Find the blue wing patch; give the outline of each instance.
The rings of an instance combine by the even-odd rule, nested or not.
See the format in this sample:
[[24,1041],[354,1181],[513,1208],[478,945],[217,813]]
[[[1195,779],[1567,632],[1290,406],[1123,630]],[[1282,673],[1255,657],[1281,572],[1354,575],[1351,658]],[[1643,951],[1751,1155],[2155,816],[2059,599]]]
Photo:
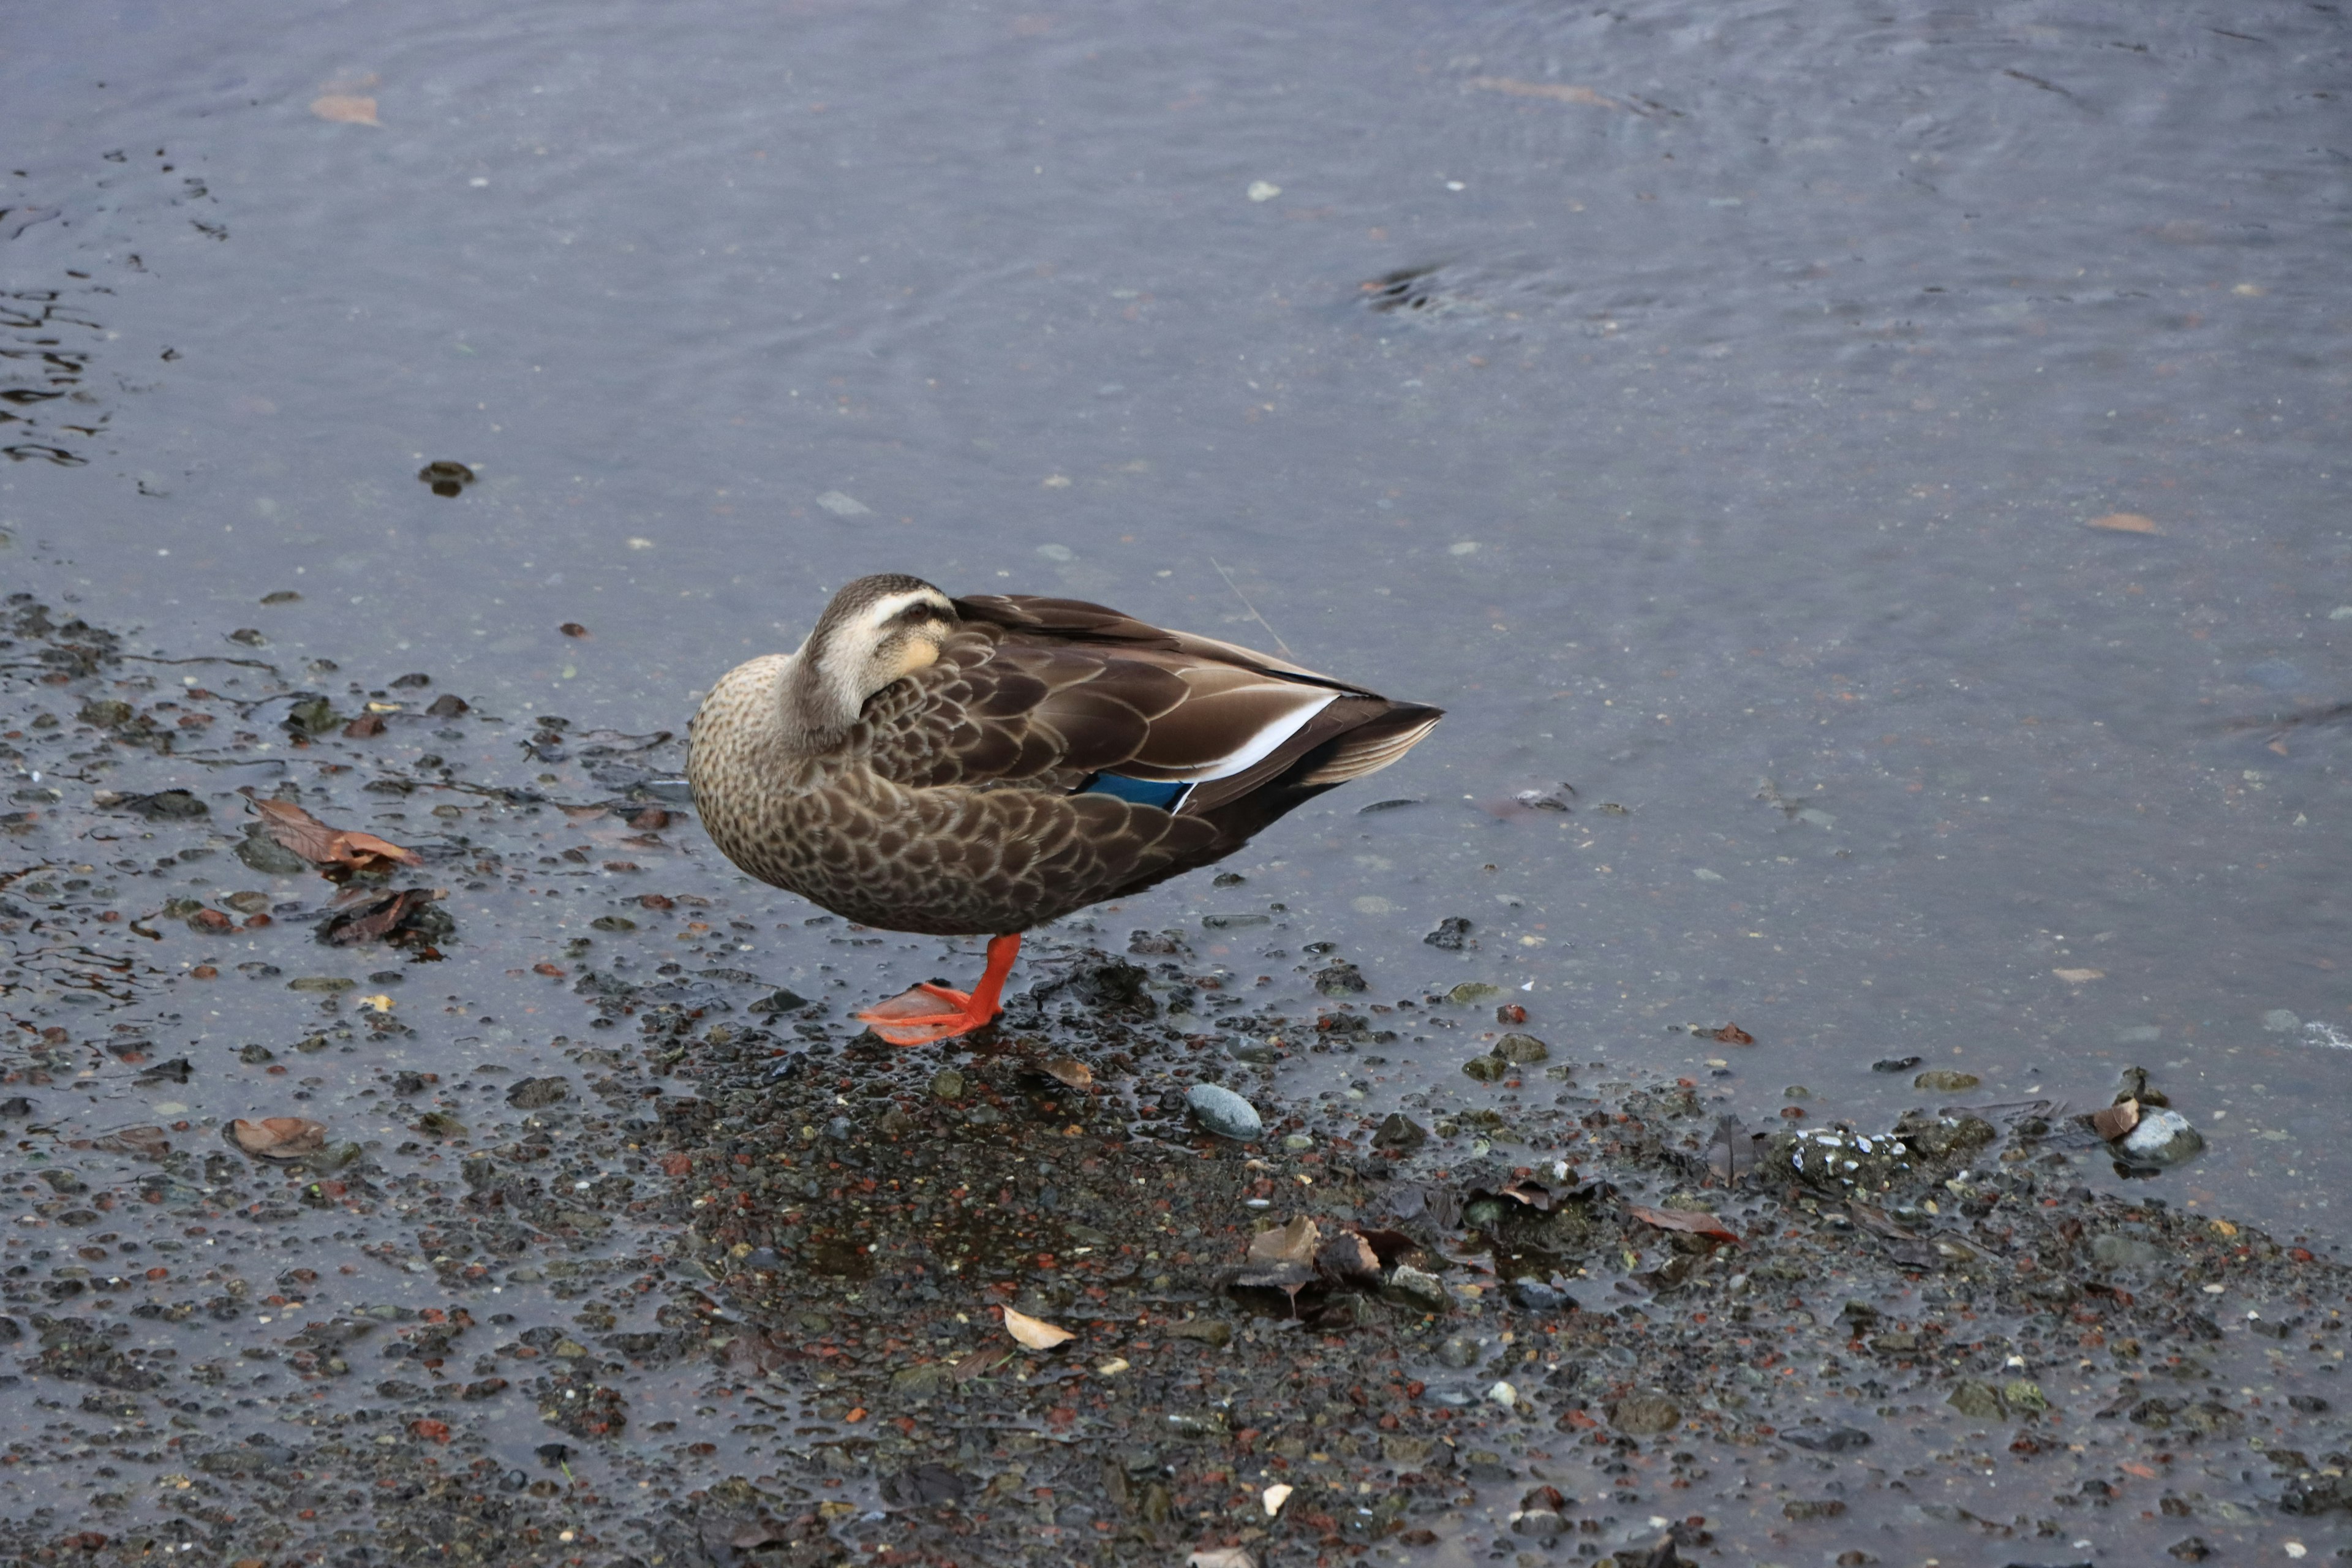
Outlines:
[[1177,811],[1193,786],[1185,783],[1140,780],[1108,773],[1097,773],[1074,794],[1103,794],[1135,804],[1156,806],[1172,813]]

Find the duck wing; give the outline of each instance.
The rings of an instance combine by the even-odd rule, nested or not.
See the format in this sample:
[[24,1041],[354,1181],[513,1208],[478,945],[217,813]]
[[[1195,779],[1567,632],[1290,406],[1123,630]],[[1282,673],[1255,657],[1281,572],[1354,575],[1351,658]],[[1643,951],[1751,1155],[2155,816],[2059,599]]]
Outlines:
[[875,698],[865,718],[875,770],[908,786],[1013,784],[1067,793],[1089,787],[1119,789],[1124,797],[1202,816],[1281,780],[1290,802],[1388,764],[1425,734],[1439,710],[1390,700],[1366,689],[1236,645],[1157,627],[1107,607],[1076,600],[990,595],[955,601],[965,625],[946,641],[937,663]]

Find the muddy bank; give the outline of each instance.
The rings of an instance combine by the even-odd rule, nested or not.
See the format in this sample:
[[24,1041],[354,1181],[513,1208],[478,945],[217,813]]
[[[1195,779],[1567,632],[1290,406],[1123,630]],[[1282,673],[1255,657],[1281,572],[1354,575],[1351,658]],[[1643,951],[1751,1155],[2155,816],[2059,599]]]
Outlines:
[[[855,930],[731,875],[671,789],[675,738],[617,735],[439,687],[428,670],[277,670],[251,639],[222,657],[156,652],[20,595],[6,605],[1,1092],[14,1209],[5,1239],[0,1545],[22,1562],[706,1563],[1179,1562],[1190,1548],[1242,1547],[1261,1563],[2077,1562],[2336,1552],[2352,1527],[2342,1375],[2346,1277],[2332,1237],[2264,1235],[2175,1202],[2166,1176],[2096,1193],[2082,1178],[2113,1156],[2074,1117],[2111,1099],[2108,1080],[2063,1085],[2074,1102],[1986,1107],[1930,1091],[1900,1124],[1865,1127],[1744,1082],[1622,1074],[1481,983],[1418,990],[1294,944],[1278,891],[1236,885],[1206,930],[1120,932],[1117,913],[1043,936],[999,1030],[971,1053],[888,1049],[847,1021],[855,1005],[939,967],[936,946]],[[1249,1143],[1204,1133],[1192,1091],[1207,1083],[1241,1095],[1264,1120]],[[271,833],[257,801],[299,806],[347,848]],[[1050,1352],[1013,1344],[1004,1308],[1071,1332]],[[318,1124],[281,1145],[235,1128],[268,1117]],[[1307,1058],[1330,1089],[1284,1089]]]

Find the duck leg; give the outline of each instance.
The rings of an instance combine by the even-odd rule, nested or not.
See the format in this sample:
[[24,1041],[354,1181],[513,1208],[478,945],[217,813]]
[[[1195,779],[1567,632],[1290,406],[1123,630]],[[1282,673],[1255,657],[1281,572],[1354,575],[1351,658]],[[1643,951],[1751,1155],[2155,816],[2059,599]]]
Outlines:
[[895,1046],[916,1047],[970,1033],[989,1025],[1002,1012],[998,997],[1021,947],[1022,936],[1018,932],[990,939],[985,970],[975,990],[969,994],[925,983],[856,1015],[879,1037]]

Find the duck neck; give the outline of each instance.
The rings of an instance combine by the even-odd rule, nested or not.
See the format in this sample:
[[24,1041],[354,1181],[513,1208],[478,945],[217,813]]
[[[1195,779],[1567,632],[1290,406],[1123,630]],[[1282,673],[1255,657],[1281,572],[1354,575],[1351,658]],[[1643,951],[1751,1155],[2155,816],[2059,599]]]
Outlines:
[[804,646],[791,660],[780,683],[777,710],[784,741],[793,751],[807,753],[825,752],[838,746],[858,717],[863,703]]

